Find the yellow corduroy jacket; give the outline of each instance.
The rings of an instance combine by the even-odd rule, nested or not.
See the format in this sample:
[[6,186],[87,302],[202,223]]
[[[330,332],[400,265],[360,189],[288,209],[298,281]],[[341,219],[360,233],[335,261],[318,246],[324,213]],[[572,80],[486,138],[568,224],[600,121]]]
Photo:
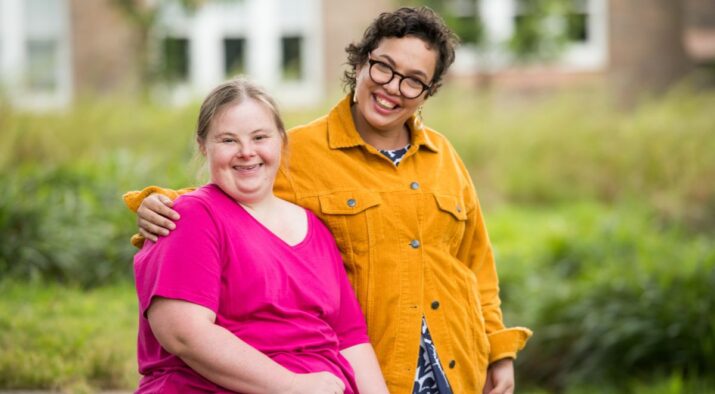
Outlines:
[[[423,315],[454,393],[481,393],[488,364],[499,359],[516,356],[532,332],[525,328],[505,328],[502,319],[497,275],[493,255],[475,189],[466,168],[450,143],[440,134],[411,119],[411,146],[397,167],[377,150],[363,141],[355,128],[350,109],[350,98],[346,97],[325,116],[290,131],[288,155],[277,177],[274,189],[276,195],[311,210],[331,229],[343,256],[345,267],[366,318],[369,334],[391,394],[411,393],[417,363]],[[139,192],[130,192],[125,197],[128,206],[136,210],[142,198],[155,191],[175,197],[177,192],[151,187]]]

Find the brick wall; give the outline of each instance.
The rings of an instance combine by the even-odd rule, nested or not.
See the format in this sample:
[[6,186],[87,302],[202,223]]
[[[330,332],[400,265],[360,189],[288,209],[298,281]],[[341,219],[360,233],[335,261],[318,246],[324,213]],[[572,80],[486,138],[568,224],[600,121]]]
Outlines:
[[112,5],[112,0],[70,0],[71,17],[71,39],[73,71],[75,90],[79,95],[86,94],[104,95],[136,92],[141,74],[137,56],[138,50],[138,36],[124,15]]

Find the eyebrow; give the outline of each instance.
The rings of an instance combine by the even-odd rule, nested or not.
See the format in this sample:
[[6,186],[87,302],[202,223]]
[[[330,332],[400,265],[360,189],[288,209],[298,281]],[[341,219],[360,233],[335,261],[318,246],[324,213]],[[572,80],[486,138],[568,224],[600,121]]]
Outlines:
[[[425,78],[423,79],[429,80],[429,77],[423,71],[414,69],[410,69],[412,70],[407,70],[406,74],[414,76],[421,76]],[[376,56],[380,59],[380,57],[387,61],[393,68],[397,66],[395,62],[389,55],[385,54],[380,54]]]
[[[236,136],[239,134],[238,133],[231,131],[221,131],[216,134],[217,139],[218,137],[229,136]],[[269,129],[260,128],[252,131],[248,134],[264,133],[268,133],[272,131]]]

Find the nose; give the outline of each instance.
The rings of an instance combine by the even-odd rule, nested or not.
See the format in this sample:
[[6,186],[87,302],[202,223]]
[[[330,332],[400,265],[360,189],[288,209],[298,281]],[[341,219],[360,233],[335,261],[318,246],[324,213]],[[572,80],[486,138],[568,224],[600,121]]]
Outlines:
[[392,79],[387,83],[383,85],[384,87],[388,92],[389,93],[393,95],[397,95],[400,93],[399,88],[399,84],[400,86],[401,79],[398,75],[394,75]]
[[255,151],[252,142],[248,141],[240,144],[239,147],[237,154],[240,157],[246,158],[247,157],[251,157],[255,155]]

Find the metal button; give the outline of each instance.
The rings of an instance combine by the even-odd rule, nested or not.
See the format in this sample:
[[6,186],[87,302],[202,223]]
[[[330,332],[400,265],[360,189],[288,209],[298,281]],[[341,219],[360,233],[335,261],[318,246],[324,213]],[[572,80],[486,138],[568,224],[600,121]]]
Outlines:
[[460,205],[458,205],[456,206],[456,210],[459,214],[462,210],[462,209]]
[[434,310],[437,310],[438,309],[440,305],[439,301],[433,301],[431,304],[431,308]]
[[357,204],[356,200],[351,198],[347,200],[347,205],[352,208],[353,206],[354,208]]
[[451,369],[455,368],[456,364],[456,361],[455,360],[451,360],[449,363],[449,368]]
[[415,190],[419,189],[420,186],[418,182],[413,182],[410,184],[410,188],[413,190]]
[[420,241],[415,239],[410,242],[410,246],[415,249],[420,247]]

